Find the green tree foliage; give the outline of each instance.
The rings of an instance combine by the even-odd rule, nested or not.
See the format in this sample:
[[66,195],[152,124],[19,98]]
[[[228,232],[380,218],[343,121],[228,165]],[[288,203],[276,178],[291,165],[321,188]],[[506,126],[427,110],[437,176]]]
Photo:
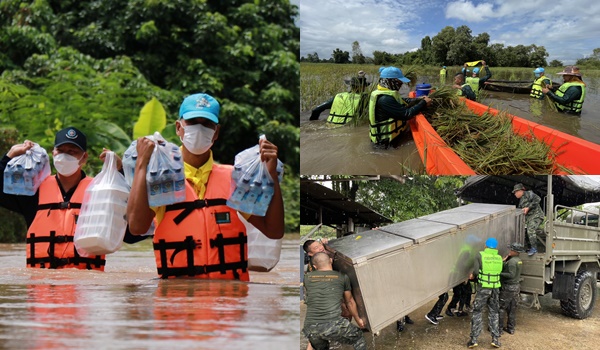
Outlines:
[[365,58],[360,47],[360,45],[358,41],[354,41],[352,44],[352,63],[359,64],[364,64],[365,62]]
[[[96,156],[104,146],[121,154],[130,143],[134,125],[143,106],[154,98],[164,106],[168,120],[163,135],[176,143],[173,127],[181,100],[190,93],[205,92],[214,95],[221,104],[221,133],[213,148],[216,161],[232,164],[237,153],[256,144],[261,133],[278,146],[280,159],[287,165],[285,185],[293,186],[299,170],[299,29],[294,22],[299,10],[287,0],[264,1],[260,0],[101,0],[2,0],[0,7],[0,126],[14,126],[19,132],[19,142],[30,138],[50,150],[56,130],[71,124],[87,133],[91,157],[86,171],[93,175],[101,169]],[[294,200],[293,189],[283,189],[285,202]]]
[[563,62],[559,60],[555,60],[557,59],[553,60],[549,63],[550,68],[551,67],[560,67],[564,66]]
[[578,59],[575,64],[579,66],[584,66],[588,68],[600,68],[600,48],[596,48],[595,50],[594,48],[592,55],[588,57],[582,59]]
[[350,55],[349,52],[340,50],[341,49],[337,48],[333,51],[332,56],[334,63],[341,64],[350,63],[350,58],[349,60]]
[[404,177],[402,182],[395,179],[384,178],[379,181],[361,181],[356,194],[356,200],[361,203],[396,222],[403,221],[458,206],[458,204],[454,191],[465,183],[463,177],[447,177],[417,176],[413,177]]

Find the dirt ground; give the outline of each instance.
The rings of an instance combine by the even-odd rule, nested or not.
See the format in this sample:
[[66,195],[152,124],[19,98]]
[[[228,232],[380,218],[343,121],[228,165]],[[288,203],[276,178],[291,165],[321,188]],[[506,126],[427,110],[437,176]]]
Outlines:
[[[527,308],[531,301],[531,296],[522,295],[522,301],[519,305],[517,313],[517,327],[514,335],[504,333],[500,339],[502,349],[537,350],[600,349],[600,303],[597,299],[592,315],[588,319],[578,320],[564,316],[561,312],[559,301],[552,299],[551,293],[539,298],[541,305],[541,309]],[[412,325],[406,325],[404,332],[398,333],[395,328],[395,324],[389,326],[382,330],[377,337],[368,332],[364,333],[369,349],[467,349],[470,331],[470,315],[466,317],[451,317],[445,316],[437,325],[433,325],[425,319],[425,315],[433,306],[436,300],[432,301],[409,315],[416,323]],[[475,349],[492,349],[490,333],[486,331],[486,323],[484,329],[478,340],[479,346]],[[350,350],[353,346],[337,344],[331,344],[331,349]],[[301,328],[303,324],[307,306],[301,301]],[[304,350],[307,346],[307,339],[301,334],[300,349]],[[487,321],[487,314],[484,313],[484,321]]]

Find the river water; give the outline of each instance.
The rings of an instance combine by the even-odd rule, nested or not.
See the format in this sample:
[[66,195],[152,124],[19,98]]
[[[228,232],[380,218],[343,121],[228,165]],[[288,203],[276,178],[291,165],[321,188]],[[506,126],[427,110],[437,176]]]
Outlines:
[[0,244],[0,349],[232,349],[297,349],[299,342],[299,268],[298,235],[285,236],[279,264],[269,272],[250,272],[251,282],[183,279],[162,280],[157,277],[151,241],[124,247],[116,253],[108,255],[105,272],[84,271],[73,269],[53,270],[25,268],[25,244]]
[[[309,121],[310,111],[302,111],[301,116],[300,136],[301,152],[301,174],[395,174],[411,174],[424,172],[424,168],[409,132],[399,149],[377,149],[370,143],[368,126],[353,127],[348,125],[344,126],[333,126],[326,122],[328,110],[321,114],[320,120]],[[598,91],[600,87],[600,78],[592,78],[584,77],[583,79],[587,86],[587,94],[581,116],[574,116],[556,112],[544,104],[536,106],[539,101],[535,101],[526,94],[517,94],[486,91],[482,103],[501,110],[505,110],[520,117],[561,131],[595,143],[600,144],[600,95]],[[434,82],[437,77],[420,77],[418,81]],[[408,96],[409,90],[406,85],[400,89],[402,96]],[[560,76],[549,76],[553,81],[562,83]]]

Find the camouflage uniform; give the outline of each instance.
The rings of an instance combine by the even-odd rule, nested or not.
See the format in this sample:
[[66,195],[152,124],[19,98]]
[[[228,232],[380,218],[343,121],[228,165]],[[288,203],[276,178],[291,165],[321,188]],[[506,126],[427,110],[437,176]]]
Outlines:
[[544,213],[540,206],[541,198],[532,191],[523,191],[523,195],[520,199],[518,206],[518,208],[530,208],[525,218],[525,222],[526,226],[527,234],[531,248],[537,248],[537,244],[536,231],[542,223],[544,219]]
[[[505,330],[510,333],[513,334],[516,326],[516,312],[520,291],[520,280],[523,263],[517,254],[509,257],[503,264],[503,269],[500,275],[501,280],[500,303],[500,322],[503,326],[508,314],[508,319]],[[524,251],[522,244],[518,243],[514,243],[509,246],[512,251],[519,253]]]
[[471,324],[471,331],[470,335],[472,339],[477,339],[481,333],[483,328],[482,309],[487,303],[488,307],[488,320],[491,333],[493,338],[500,338],[499,327],[499,288],[489,289],[478,286],[476,295],[474,300]]
[[363,333],[357,326],[351,323],[346,318],[340,318],[337,320],[325,323],[312,324],[304,327],[303,332],[310,342],[313,348],[317,350],[328,350],[330,341],[336,341],[344,343],[351,343],[355,350],[367,350],[366,343]]

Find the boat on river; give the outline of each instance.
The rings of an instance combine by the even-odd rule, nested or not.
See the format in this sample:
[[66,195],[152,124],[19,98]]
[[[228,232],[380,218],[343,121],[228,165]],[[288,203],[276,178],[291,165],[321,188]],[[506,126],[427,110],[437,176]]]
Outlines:
[[[531,80],[516,81],[512,80],[495,80],[489,79],[483,84],[483,89],[491,91],[504,92],[520,94],[529,94],[533,83]],[[559,87],[561,84],[552,81],[553,90]]]
[[[513,132],[524,137],[534,137],[548,145],[555,154],[555,162],[551,174],[600,174],[600,145],[591,142],[510,114],[506,114],[512,119]],[[428,174],[435,175],[472,175],[476,174],[445,142],[437,133],[427,120],[424,115],[420,114],[409,121],[412,135],[420,156]],[[463,98],[467,107],[478,115],[488,112],[494,115],[499,114],[498,110],[474,101]]]

